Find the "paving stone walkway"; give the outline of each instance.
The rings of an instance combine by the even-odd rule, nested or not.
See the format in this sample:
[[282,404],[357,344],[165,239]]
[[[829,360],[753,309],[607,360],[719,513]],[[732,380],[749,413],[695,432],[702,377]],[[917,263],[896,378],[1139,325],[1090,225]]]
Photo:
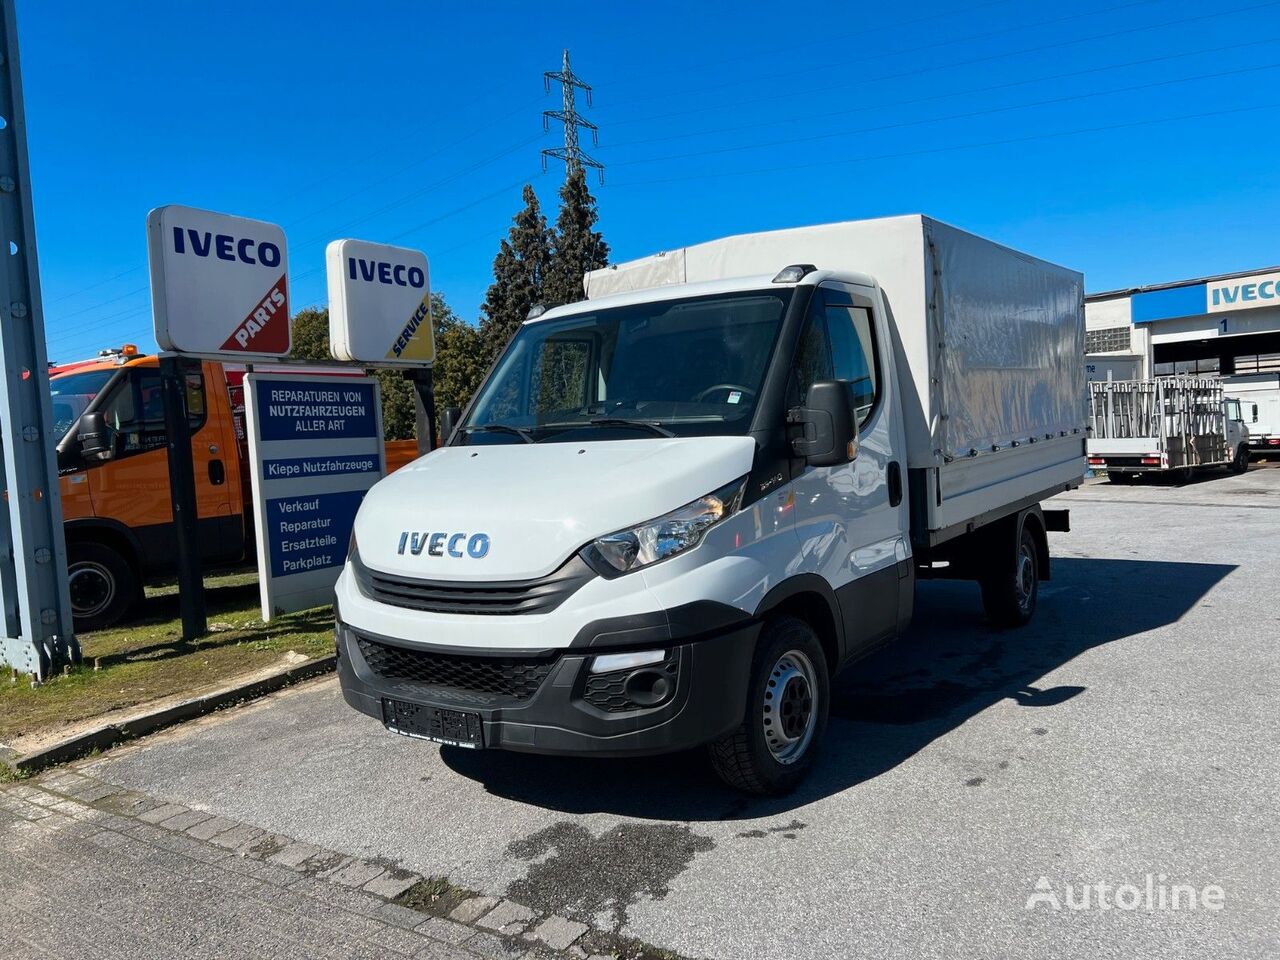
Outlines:
[[[175,804],[66,770],[27,782],[0,785],[0,955],[13,960],[103,958],[133,960],[203,958],[262,960],[413,957],[428,960],[543,960],[592,957],[593,933],[584,925],[559,916],[543,916],[517,902],[444,890],[435,898],[430,893],[441,886],[390,864],[358,859]],[[408,897],[419,909],[402,905]]]

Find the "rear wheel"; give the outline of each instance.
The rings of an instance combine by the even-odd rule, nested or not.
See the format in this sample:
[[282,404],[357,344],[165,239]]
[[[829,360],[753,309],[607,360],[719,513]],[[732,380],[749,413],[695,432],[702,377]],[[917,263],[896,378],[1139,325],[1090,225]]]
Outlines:
[[1245,473],[1248,469],[1250,464],[1250,453],[1247,445],[1241,444],[1238,448],[1234,459],[1231,465],[1231,470],[1236,473],[1241,474]]
[[108,627],[119,621],[133,605],[137,592],[138,580],[128,560],[113,548],[102,543],[82,542],[68,544],[68,570],[69,590],[75,629],[79,631],[89,631]]
[[779,795],[790,792],[806,775],[825,729],[829,710],[830,684],[824,652],[811,626],[795,617],[784,617],[766,624],[760,638],[748,691],[746,715],[737,730],[709,746],[712,763],[719,776],[735,788],[754,794]]
[[1038,598],[1039,570],[1039,552],[1034,533],[1025,523],[1019,536],[1012,568],[1002,560],[998,563],[999,570],[983,579],[980,583],[985,614],[995,625],[1003,627],[1019,627],[1030,621],[1034,614]]

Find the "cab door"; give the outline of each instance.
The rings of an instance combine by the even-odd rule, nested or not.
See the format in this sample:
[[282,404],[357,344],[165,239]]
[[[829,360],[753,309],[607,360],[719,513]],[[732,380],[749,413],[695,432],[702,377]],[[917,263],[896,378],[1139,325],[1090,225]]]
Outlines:
[[827,281],[815,290],[803,328],[788,389],[787,408],[804,406],[808,388],[817,381],[834,379],[846,382],[859,433],[858,453],[853,462],[832,467],[806,467],[793,482],[795,522],[805,569],[820,574],[834,589],[844,622],[846,657],[894,636],[903,624],[910,599],[910,577],[904,436],[893,377],[891,344],[877,292],[870,288]]
[[[170,567],[177,561],[161,380],[157,366],[128,367],[127,375],[118,380],[99,408],[113,439],[115,457],[87,473],[96,515],[116,520],[131,529],[140,545],[144,563],[149,571]],[[239,554],[240,544],[228,544],[225,528],[233,510],[233,497],[226,470],[224,446],[218,424],[209,419],[205,379],[198,364],[185,372],[185,395],[192,442],[199,534],[203,557],[209,561]]]

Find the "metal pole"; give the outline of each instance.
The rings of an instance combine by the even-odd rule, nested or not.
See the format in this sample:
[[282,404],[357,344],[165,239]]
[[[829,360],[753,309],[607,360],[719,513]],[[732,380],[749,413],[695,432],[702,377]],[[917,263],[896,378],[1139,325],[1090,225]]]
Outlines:
[[0,257],[0,368],[4,375],[0,391],[0,485],[7,496],[0,518],[0,661],[44,680],[63,662],[79,663],[80,649],[74,633],[68,587],[67,566],[40,290],[15,13],[12,0],[0,0],[3,14],[0,77],[0,116],[5,122],[0,131]]
[[418,451],[421,456],[434,451],[436,444],[436,410],[433,385],[432,367],[423,367],[406,370],[403,375],[413,383],[414,388],[416,423],[416,434],[418,441]]
[[207,634],[207,622],[197,521],[197,505],[191,439],[185,393],[185,363],[180,356],[162,353],[159,363],[164,407],[169,475],[173,506],[173,516],[179,565],[179,592],[183,641],[187,642]]

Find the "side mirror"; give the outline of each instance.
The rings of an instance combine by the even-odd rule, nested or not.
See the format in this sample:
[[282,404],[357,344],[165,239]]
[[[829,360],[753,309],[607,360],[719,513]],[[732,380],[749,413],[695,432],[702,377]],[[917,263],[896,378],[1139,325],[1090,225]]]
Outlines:
[[791,409],[787,415],[787,423],[792,429],[791,447],[795,456],[803,458],[812,466],[836,466],[854,461],[857,453],[857,429],[854,419],[848,382],[831,380],[816,382],[809,387],[806,407]]
[[114,458],[115,452],[110,433],[102,413],[98,412],[84,413],[79,419],[77,427],[77,434],[81,455],[87,460],[108,460]]
[[461,418],[462,410],[458,407],[448,407],[443,410],[441,421],[441,442],[447,443],[457,426],[458,422]]

